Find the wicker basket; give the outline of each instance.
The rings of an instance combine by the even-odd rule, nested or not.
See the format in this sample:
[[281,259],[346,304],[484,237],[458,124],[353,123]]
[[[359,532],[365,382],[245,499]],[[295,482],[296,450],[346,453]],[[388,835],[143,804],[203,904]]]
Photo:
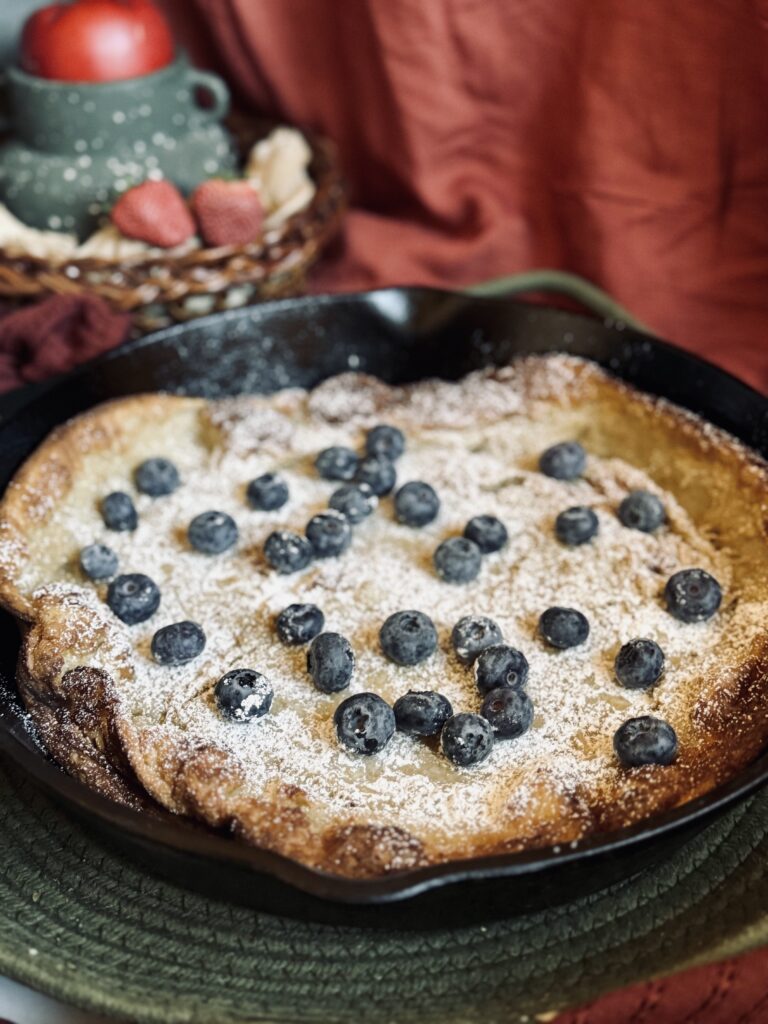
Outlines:
[[[317,188],[310,205],[274,229],[267,230],[259,241],[243,246],[199,248],[181,256],[114,261],[93,258],[69,260],[55,265],[37,257],[13,255],[0,248],[0,296],[6,303],[21,304],[55,294],[95,293],[107,300],[115,308],[132,314],[135,333],[143,333],[178,321],[271,298],[300,294],[304,289],[306,273],[339,229],[346,206],[345,192],[332,143],[320,137],[307,136],[312,152],[310,172]],[[242,119],[229,123],[243,155],[275,125]]]

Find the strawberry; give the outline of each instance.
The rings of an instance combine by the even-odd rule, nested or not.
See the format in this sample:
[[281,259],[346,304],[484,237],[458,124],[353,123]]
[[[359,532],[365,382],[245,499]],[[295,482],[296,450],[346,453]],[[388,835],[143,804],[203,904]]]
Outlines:
[[191,204],[202,237],[208,246],[244,245],[256,240],[261,231],[264,214],[258,192],[246,181],[211,179],[200,184],[191,196]]
[[111,218],[116,227],[126,236],[163,248],[172,248],[183,243],[195,234],[195,224],[183,196],[171,182],[166,180],[149,180],[122,193],[112,209]]

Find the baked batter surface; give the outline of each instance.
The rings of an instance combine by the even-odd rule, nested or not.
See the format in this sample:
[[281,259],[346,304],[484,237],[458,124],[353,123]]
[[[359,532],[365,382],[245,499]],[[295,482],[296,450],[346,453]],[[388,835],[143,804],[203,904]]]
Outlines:
[[[641,395],[584,361],[557,356],[529,358],[452,383],[432,381],[396,388],[356,373],[333,378],[309,393],[299,390],[212,402],[155,394],[104,404],[56,430],[22,468],[0,506],[0,597],[22,623],[25,637],[19,668],[20,692],[49,750],[64,767],[104,793],[150,811],[154,801],[315,867],[356,877],[471,856],[568,843],[642,819],[704,792],[752,760],[768,740],[766,661],[768,653],[768,552],[764,521],[768,479],[764,463],[737,442],[685,412]],[[487,761],[457,769],[434,743],[397,733],[381,753],[366,758],[346,751],[336,739],[332,712],[351,692],[374,691],[391,704],[409,690],[438,690],[458,711],[478,712],[482,697],[449,643],[452,626],[467,614],[490,615],[531,664],[527,690],[536,710],[532,728],[516,740],[497,741]],[[397,463],[398,481],[427,480],[442,499],[436,521],[418,530],[396,522],[391,495],[354,530],[350,549],[289,576],[277,574],[264,559],[262,544],[273,529],[302,530],[339,484],[319,477],[313,458],[331,444],[361,448],[366,430],[381,422],[401,427],[408,447]],[[314,603],[325,613],[325,629],[344,634],[354,649],[357,667],[349,689],[329,696],[315,689],[306,669],[306,647],[287,647],[276,637],[275,616],[291,602]],[[144,572],[161,588],[161,607],[147,622],[127,627],[104,604],[107,584],[87,581],[77,564],[80,549],[99,541],[118,553],[121,573]],[[431,562],[436,546],[478,514],[494,514],[508,526],[509,544],[485,558],[478,579],[462,586],[441,581]],[[648,713],[669,721],[679,736],[675,763],[624,769],[613,752],[613,733],[625,720]],[[439,650],[419,666],[401,667],[383,657],[377,634],[387,615],[407,608],[427,612],[438,630]],[[708,570],[723,586],[723,605],[711,620],[687,625],[669,615],[661,595],[669,575],[692,566]],[[244,724],[223,719],[212,697],[219,676],[241,666],[267,675],[276,693],[270,714]],[[650,691],[625,690],[614,677],[613,662],[620,645],[637,636],[655,639],[666,655],[666,672]],[[186,619],[200,623],[208,639],[202,655],[172,668],[155,663],[149,645],[157,628]],[[539,615],[550,605],[572,606],[587,615],[591,628],[588,643],[562,652],[546,646],[537,633]],[[189,520],[210,508],[230,513],[239,526],[239,543],[221,556],[198,553],[185,540]],[[615,513],[623,497],[637,488],[657,494],[666,506],[667,524],[650,535],[624,527]],[[566,483],[541,474],[537,458],[550,444],[578,439],[589,454],[584,478]],[[134,491],[133,468],[152,455],[174,461],[183,481],[175,493],[155,499]],[[554,517],[572,505],[590,505],[599,517],[599,535],[581,547],[567,548],[554,537]],[[278,512],[253,511],[244,500],[247,482],[265,472],[278,472],[288,484],[291,499]],[[101,499],[115,489],[132,493],[140,520],[135,532],[109,531],[98,512]]]

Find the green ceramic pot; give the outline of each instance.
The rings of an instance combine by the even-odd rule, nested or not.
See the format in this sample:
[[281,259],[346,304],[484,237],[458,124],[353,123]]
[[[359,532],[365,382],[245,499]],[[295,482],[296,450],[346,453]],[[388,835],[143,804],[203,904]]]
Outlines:
[[[120,192],[149,178],[167,177],[187,193],[204,179],[235,169],[236,157],[232,141],[221,123],[229,108],[229,91],[219,76],[192,68],[182,54],[168,67],[142,77],[105,83],[67,83],[37,77],[12,66],[5,73],[6,140],[0,147],[0,199],[25,224],[39,228],[73,232],[82,238],[95,229]],[[200,106],[199,94],[207,94],[208,104]]]

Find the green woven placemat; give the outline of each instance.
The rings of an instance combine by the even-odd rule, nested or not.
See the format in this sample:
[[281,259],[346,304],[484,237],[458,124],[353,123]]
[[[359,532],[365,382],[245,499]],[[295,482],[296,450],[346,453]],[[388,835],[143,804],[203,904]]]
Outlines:
[[300,923],[211,900],[161,881],[99,843],[9,765],[0,760],[0,971],[70,1003],[133,1021],[214,1024],[249,1021],[388,1022],[516,1024],[541,1011],[574,1004],[621,984],[741,951],[768,940],[768,792],[734,810],[661,866],[621,885],[560,908],[504,922],[442,932],[377,932]]

